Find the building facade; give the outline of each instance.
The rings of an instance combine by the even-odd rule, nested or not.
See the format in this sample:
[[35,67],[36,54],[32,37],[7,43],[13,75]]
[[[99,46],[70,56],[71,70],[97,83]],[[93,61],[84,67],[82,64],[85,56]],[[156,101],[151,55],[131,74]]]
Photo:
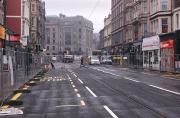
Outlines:
[[[81,16],[70,17],[66,17],[65,15],[60,14],[59,17],[56,17],[55,20],[58,31],[57,32],[59,41],[58,48],[59,51],[57,51],[61,54],[66,51],[67,53],[67,51],[74,54],[89,54],[92,52],[93,30],[93,26],[92,22],[86,19]],[[50,20],[48,15],[46,23],[46,31],[48,27],[48,23],[51,22],[51,18]],[[47,33],[46,35],[46,41],[45,41],[46,43],[48,39]],[[53,38],[54,37],[50,37],[50,40],[53,40]],[[47,48],[47,43],[46,45],[46,50]],[[52,36],[51,33],[50,31],[50,35]],[[53,55],[51,54],[47,52],[48,54]],[[56,21],[57,19],[57,23]]]
[[46,54],[49,55],[59,55],[61,50],[60,48],[61,48],[62,39],[61,34],[61,32],[59,30],[59,17],[55,16],[48,16],[46,19],[45,27],[46,31],[45,29],[46,34],[45,36],[45,40],[44,44],[45,42]]
[[43,48],[44,48],[45,31],[45,2],[44,2],[41,0],[30,0],[31,7],[30,12],[30,20],[31,18],[30,22],[31,24],[30,31],[31,39],[30,43],[34,49],[35,46],[36,48],[38,47],[42,49]]
[[30,34],[29,35],[30,23],[30,4],[29,0],[6,0],[6,25],[8,29],[20,35],[20,41],[23,46],[27,46],[28,41]]
[[3,25],[4,23],[4,9],[3,0],[0,0],[0,24]]
[[175,31],[179,29],[180,29],[180,1],[178,0],[173,0],[173,11],[172,9],[173,13],[173,31]]
[[110,52],[111,47],[112,43],[112,34],[111,36],[112,28],[112,24],[111,20],[112,22],[111,14],[109,14],[107,18],[104,19],[104,42],[103,40],[104,44],[104,48],[105,48],[107,52]]

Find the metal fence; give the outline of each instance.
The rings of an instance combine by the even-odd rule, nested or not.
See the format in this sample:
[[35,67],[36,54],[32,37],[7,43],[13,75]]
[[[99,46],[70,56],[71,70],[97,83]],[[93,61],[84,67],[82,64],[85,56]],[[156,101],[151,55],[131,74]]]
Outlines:
[[[18,89],[22,84],[26,82],[39,72],[41,71],[43,63],[44,63],[44,58],[42,54],[39,54],[29,53],[25,51],[17,51],[11,50],[5,49],[7,50],[1,49],[0,50],[0,89],[0,100],[6,99],[8,96],[12,94],[14,90]],[[3,53],[4,52],[6,53]]]

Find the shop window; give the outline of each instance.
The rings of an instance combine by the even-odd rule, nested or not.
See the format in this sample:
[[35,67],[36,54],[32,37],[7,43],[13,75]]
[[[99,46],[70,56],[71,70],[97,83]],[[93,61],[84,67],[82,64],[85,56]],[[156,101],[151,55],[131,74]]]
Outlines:
[[158,50],[154,50],[154,60],[153,64],[158,64],[159,63],[158,60],[159,62],[158,57],[159,59],[158,54]]

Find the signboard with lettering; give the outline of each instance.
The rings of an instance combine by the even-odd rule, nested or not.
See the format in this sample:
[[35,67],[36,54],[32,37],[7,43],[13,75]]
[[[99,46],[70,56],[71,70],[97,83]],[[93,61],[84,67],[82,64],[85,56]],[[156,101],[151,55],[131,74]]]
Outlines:
[[5,28],[2,26],[0,26],[0,39],[5,39]]

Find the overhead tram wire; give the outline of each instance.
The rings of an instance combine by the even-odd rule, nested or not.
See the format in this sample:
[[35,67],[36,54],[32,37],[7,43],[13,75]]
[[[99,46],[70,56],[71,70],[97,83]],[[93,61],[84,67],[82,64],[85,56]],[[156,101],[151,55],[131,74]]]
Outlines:
[[91,17],[97,7],[101,0],[97,0],[97,1],[94,7],[90,13],[88,17],[88,19]]

